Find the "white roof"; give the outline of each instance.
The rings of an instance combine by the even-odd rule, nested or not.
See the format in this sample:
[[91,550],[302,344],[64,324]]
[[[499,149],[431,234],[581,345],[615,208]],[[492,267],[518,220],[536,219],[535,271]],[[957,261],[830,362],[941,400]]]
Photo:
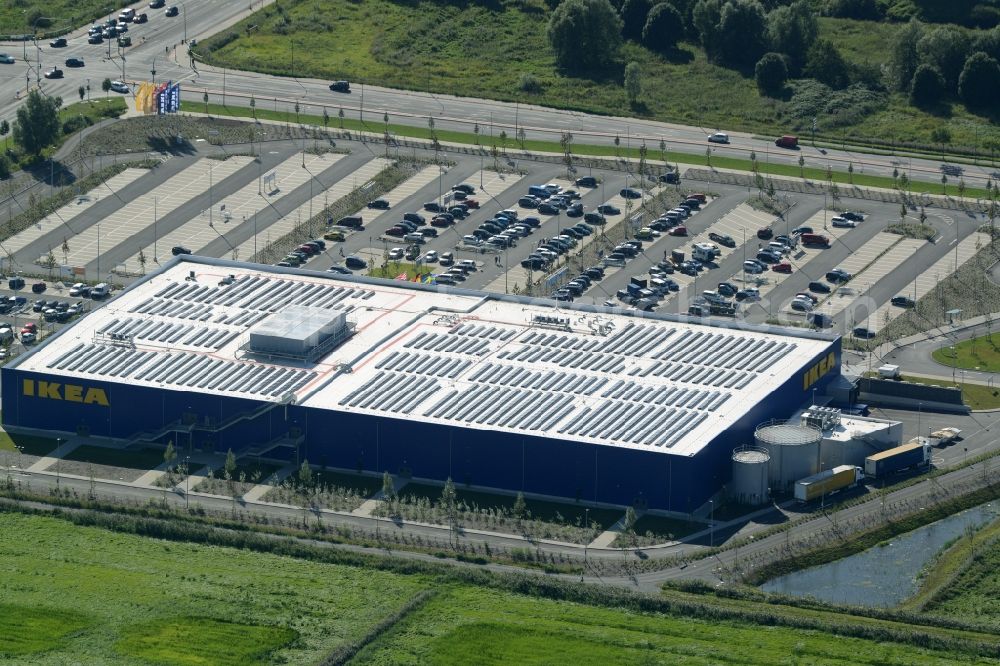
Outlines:
[[[829,337],[796,336],[634,316],[602,310],[560,309],[557,304],[464,290],[427,289],[393,281],[361,280],[187,256],[148,277],[68,328],[17,364],[23,370],[273,401],[290,400],[309,407],[370,414],[692,456],[831,344]],[[256,358],[243,351],[251,328],[270,314],[295,305],[345,312],[356,333],[316,362]],[[232,285],[219,284],[229,274],[237,278]]]

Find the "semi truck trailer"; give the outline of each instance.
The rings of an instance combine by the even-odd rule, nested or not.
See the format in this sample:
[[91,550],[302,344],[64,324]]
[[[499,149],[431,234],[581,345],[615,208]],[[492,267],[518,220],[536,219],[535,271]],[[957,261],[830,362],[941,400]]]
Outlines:
[[834,492],[853,487],[865,477],[860,467],[845,465],[841,465],[804,478],[796,482],[794,489],[795,499],[803,503],[808,502]]
[[927,466],[931,460],[931,445],[925,440],[916,438],[898,447],[886,450],[865,458],[865,475],[874,478],[882,478],[890,474],[909,468],[915,468]]

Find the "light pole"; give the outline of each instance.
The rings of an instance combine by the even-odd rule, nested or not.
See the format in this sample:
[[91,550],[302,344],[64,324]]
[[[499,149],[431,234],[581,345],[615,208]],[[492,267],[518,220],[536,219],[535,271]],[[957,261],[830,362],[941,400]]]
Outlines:
[[[56,457],[57,486],[57,491],[60,485],[60,468],[59,464],[61,459],[61,451],[59,456]],[[57,447],[57,451],[61,443],[61,437],[56,439]]]
[[189,506],[189,494],[190,472],[190,457],[188,454],[185,458],[185,509],[187,510]]
[[710,508],[710,547],[714,548],[714,500],[709,500]]
[[584,562],[584,567],[581,573],[581,582],[583,582],[584,576],[584,572],[586,571],[588,564],[588,550],[590,533],[589,512],[589,507],[585,507],[585,528],[586,532],[585,536],[584,551],[585,555]]
[[154,262],[158,264],[157,247],[157,227],[156,229],[157,221],[157,199],[154,195],[154,218],[153,222],[154,232]]

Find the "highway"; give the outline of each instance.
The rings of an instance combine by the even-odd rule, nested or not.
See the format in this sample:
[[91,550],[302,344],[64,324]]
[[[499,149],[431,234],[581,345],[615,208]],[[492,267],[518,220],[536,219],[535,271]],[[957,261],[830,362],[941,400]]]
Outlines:
[[[47,94],[58,95],[68,102],[76,100],[78,86],[90,84],[92,96],[102,95],[99,83],[106,77],[135,82],[154,79],[181,81],[183,99],[200,101],[206,90],[212,102],[247,107],[252,94],[259,108],[291,109],[298,102],[303,114],[321,115],[325,108],[335,120],[338,108],[343,108],[347,117],[371,120],[376,132],[387,112],[391,122],[426,127],[428,117],[434,117],[436,129],[471,132],[474,124],[479,124],[484,144],[504,130],[512,147],[518,129],[523,129],[527,138],[557,141],[563,132],[571,132],[576,143],[612,145],[616,136],[623,147],[635,148],[644,142],[650,150],[649,160],[656,164],[661,139],[669,150],[683,151],[703,160],[707,146],[717,155],[747,159],[753,151],[760,162],[796,165],[801,154],[807,166],[845,171],[850,163],[856,174],[892,175],[894,169],[924,183],[940,183],[942,164],[940,160],[866,154],[852,149],[817,148],[802,142],[800,151],[776,148],[771,139],[714,127],[696,127],[624,117],[610,117],[536,106],[393,89],[355,83],[351,94],[330,92],[327,80],[282,77],[214,68],[190,61],[184,39],[203,39],[233,24],[248,15],[247,3],[236,0],[189,0],[177,3],[182,11],[179,17],[166,18],[160,10],[143,9],[151,16],[147,24],[133,26],[129,33],[134,43],[120,57],[116,46],[86,44],[86,25],[68,35],[69,47],[53,50],[47,43],[4,43],[0,48],[16,58],[15,64],[0,66],[0,118],[11,118],[27,88],[38,86]],[[957,186],[960,172],[967,185],[980,187],[994,174],[995,166],[950,166],[949,182]],[[39,74],[71,56],[84,58],[87,64],[82,69],[65,69],[65,79],[49,81]],[[707,144],[706,135],[717,130],[729,132],[732,141],[729,145]],[[922,187],[915,183],[912,190],[919,193]]]

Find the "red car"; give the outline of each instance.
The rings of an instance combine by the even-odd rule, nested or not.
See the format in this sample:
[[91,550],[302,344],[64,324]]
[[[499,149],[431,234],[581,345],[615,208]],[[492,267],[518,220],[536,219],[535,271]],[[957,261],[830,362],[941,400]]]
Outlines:
[[388,229],[385,233],[389,236],[398,237],[402,237],[409,231],[403,227],[395,226]]
[[668,233],[672,236],[687,236],[687,231],[686,227],[682,226],[677,226],[670,229]]
[[297,250],[302,252],[310,256],[317,253],[316,247],[311,245],[303,244],[298,247]]
[[699,201],[703,204],[707,202],[707,196],[702,193],[692,193],[687,196],[688,199],[695,199]]
[[468,208],[473,209],[477,209],[480,207],[480,203],[476,200],[467,198],[463,202]]
[[34,322],[29,322],[21,329],[21,334],[28,333],[37,333],[37,326]]
[[784,273],[788,274],[792,273],[792,265],[788,262],[779,262],[771,266],[771,270],[775,272]]
[[441,217],[436,217],[431,220],[431,224],[433,227],[444,228],[448,227],[451,224],[447,218]]

